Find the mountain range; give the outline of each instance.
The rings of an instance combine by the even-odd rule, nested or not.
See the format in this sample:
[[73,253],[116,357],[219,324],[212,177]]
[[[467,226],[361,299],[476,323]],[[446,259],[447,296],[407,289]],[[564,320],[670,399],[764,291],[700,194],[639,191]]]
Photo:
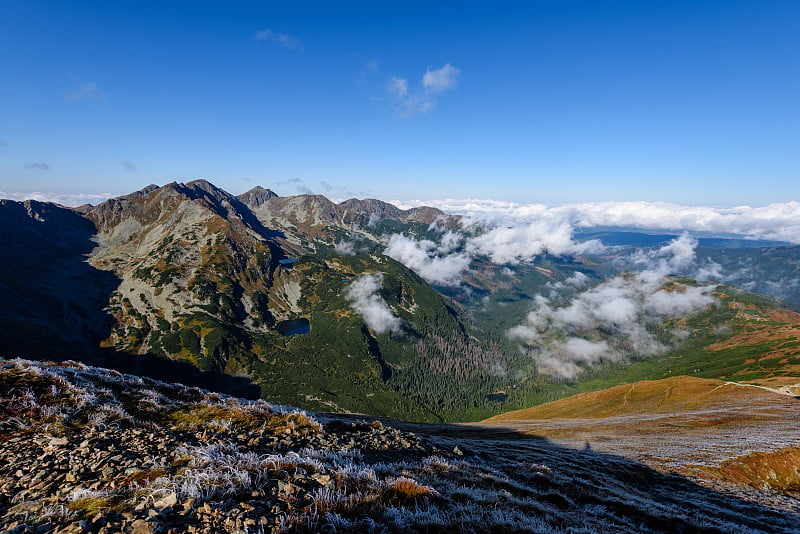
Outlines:
[[[426,207],[403,210],[376,199],[333,201],[317,194],[282,197],[260,186],[236,197],[203,180],[154,186],[92,206],[71,208],[33,201],[0,200],[0,343],[9,357],[75,359],[315,410],[360,412],[419,421],[474,420],[575,394],[628,382],[686,374],[701,377],[751,381],[793,375],[799,363],[795,338],[800,320],[784,303],[721,284],[677,276],[671,259],[657,256],[680,236],[638,242],[628,234],[588,233],[561,252],[553,245],[521,262],[494,249],[498,230]],[[797,247],[742,247],[742,242],[718,240],[711,247],[694,245],[697,257],[723,267],[727,256],[740,263],[766,253],[797,258]],[[586,307],[602,293],[612,291],[622,304],[642,307],[629,323],[605,323]],[[649,262],[666,261],[672,270],[656,271],[658,282],[648,287],[633,269],[648,253]],[[594,322],[578,327],[555,319],[580,311]],[[454,265],[461,277],[456,283],[430,268],[451,273]],[[769,333],[747,336],[768,324]],[[656,305],[675,308],[652,312]]]

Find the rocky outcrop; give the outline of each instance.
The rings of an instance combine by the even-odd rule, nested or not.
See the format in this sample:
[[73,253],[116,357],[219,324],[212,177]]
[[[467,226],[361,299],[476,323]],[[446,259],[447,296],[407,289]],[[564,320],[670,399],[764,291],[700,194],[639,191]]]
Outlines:
[[256,186],[245,193],[237,196],[237,198],[252,209],[258,208],[270,199],[279,196],[269,189],[266,189],[260,186]]

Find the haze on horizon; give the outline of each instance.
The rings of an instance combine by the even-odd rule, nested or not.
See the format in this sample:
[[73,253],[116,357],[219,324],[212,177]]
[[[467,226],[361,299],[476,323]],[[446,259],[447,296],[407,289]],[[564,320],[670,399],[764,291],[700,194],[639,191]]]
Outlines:
[[35,1],[0,3],[0,198],[71,198],[74,204],[125,194],[149,184],[205,178],[236,195],[258,184],[285,195],[315,191],[332,198],[369,197],[413,203],[414,199],[473,199],[539,206],[612,202],[727,207],[780,205],[775,209],[794,221],[798,194],[800,94],[800,37],[795,26],[800,7],[795,1],[575,1],[484,4],[476,2],[410,3],[399,10],[383,4],[303,2],[289,4],[184,2],[74,2],[59,5]]

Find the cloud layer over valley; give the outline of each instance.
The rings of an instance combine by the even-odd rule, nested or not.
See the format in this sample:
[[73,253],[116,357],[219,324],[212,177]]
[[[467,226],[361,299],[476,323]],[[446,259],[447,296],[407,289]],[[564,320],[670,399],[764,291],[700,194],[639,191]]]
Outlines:
[[[473,258],[477,256],[484,256],[497,265],[512,265],[532,261],[535,257],[545,253],[558,256],[601,252],[604,248],[600,242],[595,240],[580,242],[573,240],[572,229],[568,224],[551,225],[544,221],[514,226],[485,226],[468,221],[466,230],[472,235],[449,231],[443,232],[438,243],[428,239],[420,239],[402,234],[395,234],[390,237],[383,253],[404,264],[430,283],[446,286],[459,286],[463,275],[467,271]],[[437,227],[434,222],[430,229]]]
[[794,201],[759,207],[742,206],[727,208],[719,208],[704,206],[684,206],[660,202],[592,202],[550,206],[542,204],[526,204],[504,201],[473,199],[459,200],[448,199],[444,200],[406,201],[391,201],[404,209],[426,205],[438,208],[448,213],[462,215],[479,220],[488,220],[500,224],[546,224],[554,228],[565,223],[574,228],[588,228],[598,226],[620,227],[657,230],[701,232],[711,234],[734,234],[756,239],[782,240],[800,245],[800,202]]
[[439,244],[427,239],[420,240],[401,234],[394,234],[390,238],[384,254],[398,261],[411,269],[428,282],[444,286],[456,286],[460,284],[463,272],[468,269],[472,257],[464,252],[452,252],[464,238],[453,232],[448,232],[443,235]]
[[[691,286],[665,279],[664,275],[691,268],[695,258],[696,240],[685,234],[659,249],[637,254],[633,260],[646,268],[640,272],[622,274],[607,280],[594,287],[564,295],[555,292],[549,296],[536,295],[533,308],[524,322],[508,331],[508,336],[521,341],[523,350],[534,360],[540,373],[562,379],[574,379],[583,369],[604,361],[618,361],[636,357],[650,357],[666,352],[672,342],[680,341],[685,333],[680,330],[655,334],[652,329],[670,316],[681,316],[700,311],[713,304],[716,300],[712,293],[716,285]],[[577,283],[561,284],[554,289],[569,289]],[[578,277],[577,284],[586,279]]]

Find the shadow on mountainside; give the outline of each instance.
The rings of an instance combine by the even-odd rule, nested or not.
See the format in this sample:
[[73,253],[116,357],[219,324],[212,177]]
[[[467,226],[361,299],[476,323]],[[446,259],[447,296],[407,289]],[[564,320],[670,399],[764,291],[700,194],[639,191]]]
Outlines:
[[95,269],[85,260],[96,244],[91,240],[96,231],[93,223],[74,211],[51,204],[33,201],[17,202],[0,200],[0,325],[0,342],[5,356],[56,357],[89,353],[109,331],[112,319],[104,310],[110,294],[120,282],[113,273]]
[[[578,505],[602,507],[610,517],[625,518],[628,525],[618,531],[667,532],[683,533],[762,532],[799,533],[800,526],[800,495],[763,491],[731,484],[724,485],[722,490],[712,489],[676,473],[662,473],[636,461],[611,454],[592,450],[589,445],[582,449],[576,449],[557,444],[543,437],[495,427],[485,427],[478,424],[425,424],[370,417],[398,429],[414,433],[444,451],[452,451],[471,464],[488,467],[503,474],[508,479],[502,488],[515,498],[529,497],[534,493],[548,492],[546,502],[562,510]],[[348,420],[363,420],[364,416],[328,414],[332,417]],[[376,461],[395,461],[400,458],[382,457],[378,451]]]
[[140,355],[102,348],[93,355],[89,355],[84,361],[92,365],[111,368],[121,372],[147,377],[166,382],[177,382],[185,385],[199,387],[210,390],[252,400],[260,398],[261,388],[246,377],[239,377],[211,371],[203,371],[188,362],[169,359],[151,354]]
[[114,273],[97,269],[85,261],[97,244],[92,240],[97,231],[93,223],[75,211],[52,204],[33,201],[19,202],[0,200],[0,321],[0,349],[3,357],[23,357],[36,360],[74,360],[166,381],[175,381],[252,399],[259,397],[260,389],[248,379],[200,370],[186,362],[175,361],[153,355],[134,355],[100,347],[100,342],[110,335],[113,319],[105,310],[112,292],[119,286],[120,280]]

